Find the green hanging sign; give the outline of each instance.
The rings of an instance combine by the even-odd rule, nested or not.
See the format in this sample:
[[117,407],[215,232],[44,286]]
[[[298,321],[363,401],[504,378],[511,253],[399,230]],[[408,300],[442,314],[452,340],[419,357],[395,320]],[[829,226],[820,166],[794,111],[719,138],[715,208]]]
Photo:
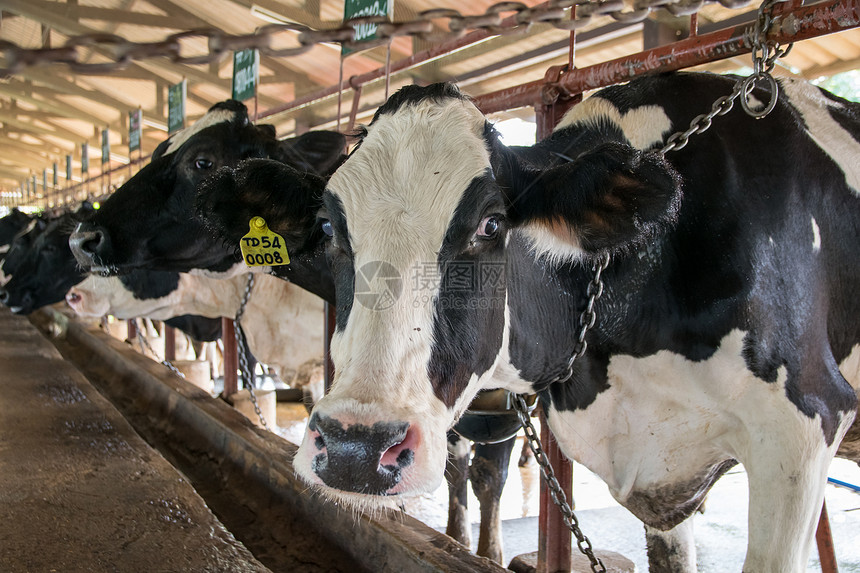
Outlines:
[[103,166],[110,162],[110,148],[109,133],[109,129],[105,128],[101,133],[101,162]]
[[168,88],[168,134],[172,134],[184,128],[185,124],[185,107],[187,91],[187,81],[183,79],[182,81]]
[[129,146],[129,152],[140,150],[141,146],[142,128],[142,109],[138,109],[128,113],[129,123],[129,132],[128,136]]
[[47,182],[48,181],[47,176],[47,169],[43,169],[42,179],[43,191],[43,192],[47,192],[48,187]]
[[232,97],[234,100],[243,101],[254,97],[259,81],[259,52],[253,48],[247,50],[235,51],[233,54],[233,66]]
[[53,188],[57,188],[58,186],[58,164],[57,162],[53,162],[52,167],[53,174],[52,179]]
[[88,143],[84,142],[82,145],[81,154],[81,168],[82,174],[88,174],[89,168],[88,147]]
[[[345,0],[344,5],[344,23],[355,18],[370,16],[384,16],[391,20],[393,12],[393,0]],[[354,42],[368,42],[377,39],[377,34],[378,24],[360,24],[355,27]],[[358,50],[342,46],[342,56],[345,56]]]
[[72,177],[72,162],[73,158],[72,155],[66,155],[66,177],[67,181],[71,181]]

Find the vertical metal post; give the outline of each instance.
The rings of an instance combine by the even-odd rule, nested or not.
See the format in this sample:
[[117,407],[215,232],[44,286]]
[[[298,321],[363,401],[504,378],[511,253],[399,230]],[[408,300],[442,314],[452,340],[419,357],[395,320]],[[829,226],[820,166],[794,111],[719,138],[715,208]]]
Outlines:
[[[561,513],[552,501],[545,483],[541,480],[540,500],[538,562],[537,573],[571,572],[571,533],[564,523]],[[560,484],[572,507],[573,505],[572,482],[572,463],[564,457],[549,429],[541,408],[541,438],[545,451]],[[539,142],[549,136],[555,126],[569,109],[581,100],[581,95],[569,99],[557,101],[551,104],[535,104],[536,122],[536,137]]]
[[821,569],[822,573],[838,573],[838,569],[835,552],[826,504],[827,501],[823,502],[819,522],[816,533],[816,541]]
[[[571,571],[572,544],[571,533],[564,523],[561,513],[551,499],[546,483],[541,479],[540,493],[539,540],[537,573],[566,573]],[[569,502],[573,507],[572,483],[573,471],[571,462],[564,457],[548,427],[542,407],[540,411],[541,437],[544,450],[552,466],[556,476]]]
[[324,386],[326,395],[329,391],[333,382],[334,368],[330,355],[331,338],[335,330],[336,322],[335,308],[327,301],[324,305],[324,354],[325,358],[324,371]]
[[222,318],[223,363],[224,365],[224,388],[222,393],[222,397],[226,398],[238,392],[238,355],[235,337],[233,320],[228,318]]
[[171,362],[176,361],[176,336],[175,329],[165,323],[164,325],[165,347],[165,360]]

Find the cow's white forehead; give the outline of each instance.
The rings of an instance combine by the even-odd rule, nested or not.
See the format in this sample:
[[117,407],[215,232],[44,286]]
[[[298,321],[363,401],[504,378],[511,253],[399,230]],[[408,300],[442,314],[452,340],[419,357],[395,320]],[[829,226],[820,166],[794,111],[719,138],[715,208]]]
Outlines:
[[483,135],[485,120],[475,106],[468,101],[451,99],[439,101],[426,101],[405,106],[394,113],[381,115],[369,128],[361,146],[331,178],[328,188],[342,203],[357,264],[362,256],[384,260],[398,267],[424,257],[434,261],[456,207],[471,181],[482,174],[490,164],[489,153]]
[[202,130],[217,124],[233,120],[237,112],[226,109],[219,108],[208,112],[196,122],[192,125],[179,131],[170,138],[170,143],[164,155],[168,155],[176,151],[187,141]]

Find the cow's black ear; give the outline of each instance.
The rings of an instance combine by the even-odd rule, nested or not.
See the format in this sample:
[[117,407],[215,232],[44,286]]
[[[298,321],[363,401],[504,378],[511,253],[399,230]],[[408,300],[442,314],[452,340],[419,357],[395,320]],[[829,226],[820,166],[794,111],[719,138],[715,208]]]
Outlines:
[[249,221],[255,217],[262,217],[270,229],[283,237],[290,252],[301,250],[316,227],[316,214],[321,205],[321,197],[326,185],[326,179],[306,172],[301,172],[279,161],[253,158],[239,162],[235,168],[222,167],[198,186],[196,201],[196,210],[214,236],[221,238],[228,244],[238,245],[241,237],[248,233]]
[[497,169],[497,178],[506,195],[510,220],[522,229],[533,241],[537,251],[551,257],[565,259],[629,249],[660,233],[675,221],[680,203],[680,181],[676,172],[659,153],[640,151],[622,143],[605,143],[564,164],[541,170],[524,163],[509,150],[504,154]]
[[261,124],[256,126],[259,132],[261,132],[265,137],[270,138],[276,138],[277,132],[275,126],[270,124]]
[[346,137],[341,133],[330,131],[311,131],[294,138],[287,139],[282,141],[285,156],[285,163],[299,169],[313,172],[323,176],[330,175],[342,162],[345,158],[344,154],[346,147]]

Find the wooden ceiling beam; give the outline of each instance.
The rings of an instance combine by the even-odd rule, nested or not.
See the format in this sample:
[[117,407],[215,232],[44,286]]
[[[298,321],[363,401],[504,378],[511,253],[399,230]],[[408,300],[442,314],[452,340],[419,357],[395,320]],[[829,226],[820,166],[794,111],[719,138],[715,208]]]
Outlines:
[[860,58],[850,59],[852,60],[841,61],[837,61],[830,64],[815,66],[803,71],[802,75],[809,80],[819,79],[818,78],[831,76],[849,71],[860,69]]
[[86,19],[100,21],[115,24],[129,24],[147,27],[167,28],[180,30],[192,28],[199,24],[196,19],[179,16],[156,15],[125,10],[78,5],[61,2],[42,0],[27,0],[29,4],[39,9],[53,11],[70,20],[77,20]]
[[40,99],[26,94],[23,89],[25,85],[32,88],[32,93],[40,93],[39,87],[12,80],[7,84],[0,84],[0,94],[7,95],[20,101],[29,103],[42,110],[50,111],[54,114],[64,117],[86,121],[93,123],[104,122],[104,119],[88,113],[73,106],[67,104],[63,105],[59,105],[53,102]]

